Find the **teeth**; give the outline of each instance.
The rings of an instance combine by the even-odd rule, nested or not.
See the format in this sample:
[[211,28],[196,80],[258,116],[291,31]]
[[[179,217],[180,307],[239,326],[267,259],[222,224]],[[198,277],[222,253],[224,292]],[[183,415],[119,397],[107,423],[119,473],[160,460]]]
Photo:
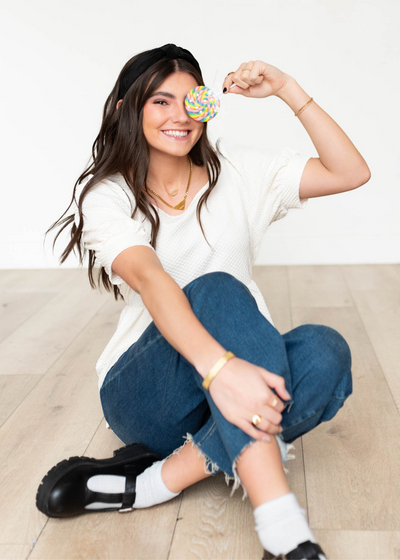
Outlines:
[[178,132],[166,131],[162,131],[166,134],[172,136],[180,137],[187,136],[188,134],[188,132]]

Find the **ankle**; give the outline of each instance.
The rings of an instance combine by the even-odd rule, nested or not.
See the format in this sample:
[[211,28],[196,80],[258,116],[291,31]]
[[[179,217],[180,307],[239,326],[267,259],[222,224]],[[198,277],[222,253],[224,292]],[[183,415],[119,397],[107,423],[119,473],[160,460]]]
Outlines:
[[206,463],[202,454],[199,456],[197,447],[193,445],[188,441],[183,447],[165,460],[161,470],[161,477],[166,487],[172,492],[179,492],[193,484],[212,475],[206,470]]
[[246,448],[239,458],[237,465],[237,471],[242,483],[245,488],[254,509],[264,503],[280,497],[291,492],[290,491],[283,468],[281,455],[278,444],[275,437],[271,437],[271,442],[258,441]]
[[[277,499],[265,503],[254,509],[254,517],[256,525],[256,529],[261,543],[266,550],[275,555],[280,554],[286,554],[295,549],[298,545],[307,541],[316,542],[315,538],[307,522],[305,515],[305,510],[302,509],[293,493],[290,493]],[[297,559],[301,556],[295,556]]]
[[174,464],[170,462],[171,457],[165,461],[162,466],[161,471],[161,477],[163,482],[169,491],[176,493],[183,490],[182,486],[181,481],[179,481],[177,476],[176,469],[174,472]]

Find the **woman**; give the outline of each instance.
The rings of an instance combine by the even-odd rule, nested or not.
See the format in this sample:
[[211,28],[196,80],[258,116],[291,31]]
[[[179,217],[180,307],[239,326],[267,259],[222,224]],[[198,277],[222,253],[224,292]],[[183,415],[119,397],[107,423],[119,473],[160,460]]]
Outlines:
[[37,507],[49,517],[66,517],[94,511],[129,511],[168,501],[192,484],[223,470],[227,484],[233,478],[233,492],[241,483],[253,506],[256,528],[267,558],[325,558],[285,477],[283,464],[293,441],[335,415],[352,392],[351,355],[347,342],[336,330],[323,325],[305,324],[282,335],[276,330],[258,286],[251,278],[252,268],[261,240],[270,223],[284,217],[290,208],[303,208],[310,197],[332,194],[355,188],[368,181],[370,174],[365,161],[338,125],[310,98],[291,76],[260,60],[245,62],[223,80],[224,93],[263,98],[275,95],[287,103],[308,132],[321,158],[307,158],[286,147],[278,155],[218,139],[216,152],[207,139],[207,122],[196,121],[187,114],[184,101],[190,89],[204,84],[199,64],[190,52],[171,43],[137,55],[124,66],[105,105],[101,129],[93,147],[93,162],[77,181],[74,190],[76,213],[56,223],[72,224],[71,241],[60,258],[62,263],[74,248],[89,250],[89,279],[93,288],[93,264],[100,263],[99,282],[127,302],[115,333],[96,364],[102,407],[108,424],[125,446],[105,461],[76,456],[58,464],[44,477],[37,495]]

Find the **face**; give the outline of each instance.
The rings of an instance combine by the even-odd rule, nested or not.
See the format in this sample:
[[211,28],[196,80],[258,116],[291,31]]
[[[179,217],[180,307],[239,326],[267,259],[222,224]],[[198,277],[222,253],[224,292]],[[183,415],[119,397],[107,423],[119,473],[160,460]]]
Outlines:
[[[146,102],[143,109],[143,131],[151,151],[156,150],[176,156],[187,155],[201,137],[205,123],[195,121],[187,113],[184,101],[187,94],[191,89],[198,86],[193,76],[183,72],[178,72],[168,76]],[[188,136],[176,138],[168,135],[163,131],[181,131],[188,132]]]

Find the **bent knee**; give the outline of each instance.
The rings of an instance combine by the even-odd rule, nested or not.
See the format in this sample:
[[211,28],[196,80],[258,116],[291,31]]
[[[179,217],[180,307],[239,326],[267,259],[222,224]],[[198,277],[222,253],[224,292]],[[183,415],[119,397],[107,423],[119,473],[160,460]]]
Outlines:
[[242,284],[236,277],[229,273],[222,271],[215,271],[207,273],[201,275],[191,282],[191,284],[202,285],[211,286],[215,285],[230,284]]
[[343,336],[336,330],[328,326],[324,326],[319,343],[319,351],[323,353],[323,361],[327,367],[327,375],[331,380],[335,397],[343,399],[347,398],[352,392],[353,388],[352,383],[352,371],[351,373],[352,360],[351,351],[349,345]]
[[309,356],[315,363],[315,373],[319,376],[323,370],[324,383],[326,383],[331,380],[332,389],[343,385],[347,389],[343,392],[348,392],[349,386],[351,386],[351,373],[352,359],[350,347],[344,337],[336,330],[326,325],[314,324],[302,325],[307,330],[308,336],[308,344]]
[[207,293],[209,296],[222,297],[226,295],[232,296],[241,292],[247,295],[252,295],[247,286],[231,274],[223,271],[216,271],[204,274],[198,277],[185,286],[183,289],[187,296],[190,294]]
[[325,352],[330,353],[331,358],[335,360],[342,369],[347,370],[351,370],[352,360],[351,351],[349,345],[344,337],[336,330],[328,326],[324,326],[324,331],[322,334],[321,343],[324,344]]

